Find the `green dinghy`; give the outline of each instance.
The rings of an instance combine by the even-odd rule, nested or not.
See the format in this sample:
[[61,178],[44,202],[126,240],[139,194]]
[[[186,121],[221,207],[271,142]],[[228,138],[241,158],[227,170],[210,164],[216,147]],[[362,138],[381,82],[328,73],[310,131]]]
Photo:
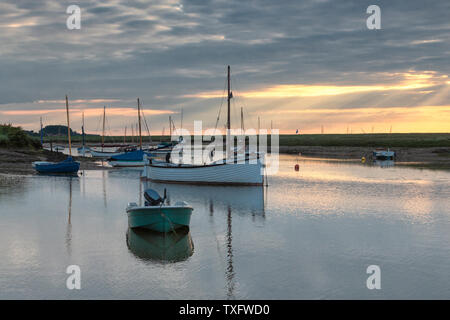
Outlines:
[[145,206],[139,206],[135,203],[129,203],[127,207],[128,223],[130,228],[142,228],[160,232],[168,232],[183,227],[189,227],[191,215],[193,210],[193,208],[183,201],[179,202],[172,206],[165,205],[166,193],[162,199],[154,189],[149,189],[144,192],[144,196],[146,200]]

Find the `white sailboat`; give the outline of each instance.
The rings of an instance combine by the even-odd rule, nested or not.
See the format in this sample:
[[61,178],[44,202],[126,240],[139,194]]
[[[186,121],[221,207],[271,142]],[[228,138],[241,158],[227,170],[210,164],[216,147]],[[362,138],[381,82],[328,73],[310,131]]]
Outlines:
[[232,95],[230,88],[230,66],[228,66],[228,96],[227,100],[228,104],[227,127],[227,159],[217,161],[207,164],[200,165],[190,164],[177,164],[165,162],[150,161],[145,167],[143,178],[157,182],[202,184],[221,185],[263,185],[264,181],[263,168],[263,164],[260,156],[253,157],[249,160],[248,156],[235,158],[235,154],[230,151],[230,131],[231,127],[230,118],[230,102]]
[[104,151],[104,144],[105,128],[106,110],[106,106],[104,106],[103,118],[103,122],[102,137],[101,151],[97,150],[93,148],[90,149],[90,154],[91,152],[92,157],[106,159],[113,156],[116,156],[123,153],[124,152],[110,151]]
[[142,143],[141,115],[140,105],[140,101],[138,97],[137,102],[138,108],[139,142],[139,149],[134,150],[117,155],[111,156],[108,160],[109,164],[114,167],[143,167],[147,162],[147,157],[151,158],[153,155],[143,150]]

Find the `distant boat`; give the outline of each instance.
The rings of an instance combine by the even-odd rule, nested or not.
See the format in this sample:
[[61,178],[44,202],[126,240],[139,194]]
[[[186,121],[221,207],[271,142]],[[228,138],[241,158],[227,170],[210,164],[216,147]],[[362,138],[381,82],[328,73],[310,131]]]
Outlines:
[[106,111],[106,106],[104,106],[103,119],[101,147],[101,151],[91,148],[90,152],[92,156],[92,157],[97,158],[106,159],[112,156],[116,156],[125,153],[116,150],[114,151],[104,151],[104,143],[105,131]]
[[79,154],[85,156],[85,154],[90,152],[90,148],[85,145],[85,141],[84,118],[84,111],[82,114],[82,147],[77,148],[78,155]]
[[111,156],[108,160],[109,164],[114,167],[140,167],[144,166],[147,162],[146,157],[153,157],[153,155],[142,150],[136,150],[127,152],[120,154]]
[[126,210],[128,217],[128,224],[130,228],[142,228],[160,232],[168,232],[183,227],[188,227],[190,223],[190,220],[193,208],[188,205],[184,202],[178,202],[172,206],[165,205],[166,194],[163,199],[154,189],[148,189],[143,193],[146,200],[145,206],[141,207],[134,203],[129,203]]
[[139,149],[137,150],[127,151],[121,154],[117,155],[112,155],[108,160],[109,164],[114,167],[140,167],[144,166],[147,162],[144,155],[149,158],[155,157],[149,153],[144,151],[142,147],[141,121],[140,103],[139,98],[137,100],[139,128]]
[[149,161],[145,167],[143,177],[152,181],[159,182],[185,183],[200,184],[235,185],[263,185],[264,179],[263,170],[263,163],[261,159],[264,155],[258,154],[250,155],[243,149],[244,156],[237,156],[235,150],[231,150],[230,139],[230,131],[231,127],[230,118],[230,101],[233,96],[231,91],[230,82],[230,66],[228,66],[228,98],[227,145],[226,158],[207,164],[198,165],[194,164],[171,164],[168,158],[166,162],[158,161]]
[[129,250],[138,258],[146,260],[155,260],[171,262],[177,262],[185,260],[194,254],[194,246],[189,229],[190,228],[180,228],[175,232],[163,233],[142,229],[133,229],[129,228],[126,237]]
[[65,160],[59,163],[47,162],[39,161],[32,164],[33,168],[40,173],[77,173],[80,167],[80,163],[73,160],[71,153],[71,141],[70,128],[69,113],[68,98],[66,94],[66,109],[67,119],[68,135],[69,153],[69,157]]
[[388,149],[387,150],[383,149],[377,149],[373,151],[373,159],[376,160],[394,160],[395,156],[395,152]]
[[92,150],[89,147],[84,146],[77,148],[77,150],[78,154],[85,155],[85,154],[90,152]]
[[92,149],[90,149],[90,154],[91,152],[92,157],[97,158],[101,158],[106,159],[111,157],[120,155],[124,153],[125,152],[119,152],[115,151],[111,152],[99,151]]

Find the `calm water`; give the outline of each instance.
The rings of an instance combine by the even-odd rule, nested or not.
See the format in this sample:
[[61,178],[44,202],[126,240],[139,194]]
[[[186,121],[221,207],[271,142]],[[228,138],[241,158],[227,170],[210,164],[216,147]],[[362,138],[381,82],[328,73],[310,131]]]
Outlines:
[[[204,299],[304,299],[450,298],[450,172],[395,167],[383,168],[347,162],[309,160],[290,156],[281,156],[280,173],[269,178],[270,187],[209,187],[140,183],[138,170],[84,171],[80,177],[17,176],[0,174],[0,298],[65,298]],[[171,203],[184,199],[194,207],[190,231],[166,237],[153,234],[128,231],[125,209],[127,202],[143,202],[141,194],[147,186],[162,192],[166,186]],[[81,290],[66,290],[66,267],[72,263],[81,267]],[[366,267],[373,264],[381,267],[381,290],[367,290],[366,285]],[[298,172],[293,169],[296,162],[301,166]]]

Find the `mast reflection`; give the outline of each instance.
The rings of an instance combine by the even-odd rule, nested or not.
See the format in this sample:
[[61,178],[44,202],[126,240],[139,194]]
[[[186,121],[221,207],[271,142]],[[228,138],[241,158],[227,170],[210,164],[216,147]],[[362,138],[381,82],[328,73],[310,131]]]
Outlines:
[[232,220],[231,207],[228,207],[227,220],[227,233],[226,237],[227,255],[227,267],[226,271],[227,287],[227,299],[234,299],[234,274],[235,276],[233,265],[233,259],[232,236]]
[[71,251],[72,233],[71,217],[72,205],[72,177],[69,177],[69,192],[68,211],[68,220],[66,232],[66,237],[65,241],[68,254],[70,257],[72,250]]

